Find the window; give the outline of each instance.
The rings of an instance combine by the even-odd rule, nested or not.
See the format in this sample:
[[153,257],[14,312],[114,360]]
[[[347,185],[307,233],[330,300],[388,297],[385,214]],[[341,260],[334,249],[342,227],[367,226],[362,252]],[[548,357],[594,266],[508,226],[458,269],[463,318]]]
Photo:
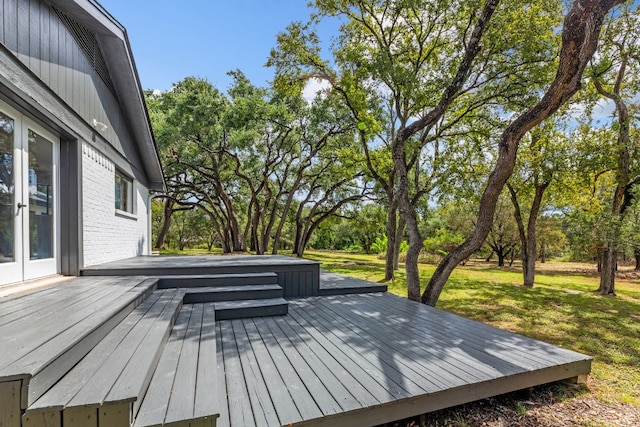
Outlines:
[[133,180],[117,170],[115,172],[115,206],[116,210],[132,213],[134,212],[133,207]]

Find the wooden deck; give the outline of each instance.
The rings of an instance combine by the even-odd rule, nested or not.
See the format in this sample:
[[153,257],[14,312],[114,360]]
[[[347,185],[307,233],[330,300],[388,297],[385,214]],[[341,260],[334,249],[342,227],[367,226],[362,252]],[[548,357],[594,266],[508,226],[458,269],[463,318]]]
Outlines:
[[589,357],[498,329],[385,293],[308,298],[291,301],[287,317],[259,318],[217,322],[218,363],[225,376],[220,376],[221,404],[218,425],[231,427],[295,425],[314,426],[371,426],[553,381],[576,377],[589,372],[591,361]]
[[141,302],[153,292],[156,281],[141,277],[105,277],[99,278],[82,278],[5,299],[0,302],[0,334],[2,341],[0,348],[0,384],[12,382],[20,389],[20,406],[24,409],[40,397],[83,357]]
[[[269,283],[261,288],[276,288],[274,274],[240,274],[235,270],[227,278],[195,271],[192,289],[186,288],[182,257],[177,276],[85,276],[0,300],[0,426],[5,427],[72,427],[79,426],[148,427],[161,425],[227,427],[296,425],[313,426],[359,426],[376,425],[523,388],[588,374],[591,362],[589,357],[497,329],[383,292],[384,286],[321,271],[318,291],[335,294],[288,299],[288,313],[280,311],[278,316],[220,320],[218,313],[228,302],[218,300],[234,286],[247,286],[246,292],[253,293],[257,277]],[[218,286],[225,292],[214,292],[206,288]],[[244,315],[256,315],[246,308]]]
[[285,297],[317,296],[319,292],[319,263],[303,259],[277,255],[266,255],[262,256],[248,255],[229,255],[224,256],[141,256],[87,267],[82,270],[81,275],[86,276],[127,275],[144,275],[151,276],[174,275],[206,275],[246,273],[276,273],[278,277],[278,283],[283,287]]
[[324,296],[335,295],[354,294],[376,292],[386,292],[388,286],[355,278],[334,273],[324,270],[320,270],[319,280],[320,284],[319,295]]

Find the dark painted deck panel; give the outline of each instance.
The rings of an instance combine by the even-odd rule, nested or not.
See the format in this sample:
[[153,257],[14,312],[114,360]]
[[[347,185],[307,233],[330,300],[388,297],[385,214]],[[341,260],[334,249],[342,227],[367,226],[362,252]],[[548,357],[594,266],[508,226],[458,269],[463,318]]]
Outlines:
[[196,256],[192,257],[170,256],[166,257],[152,256],[136,257],[88,267],[82,270],[82,275],[87,276],[120,275],[145,275],[149,276],[170,275],[203,275],[257,273],[275,273],[278,277],[277,283],[282,285],[286,298],[310,296],[317,296],[320,288],[319,273],[319,263],[312,261],[291,257],[274,255],[256,256],[244,255],[242,256]]
[[[287,317],[226,321],[218,322],[220,366],[225,369],[220,388],[226,389],[229,405],[222,408],[218,426],[244,426],[250,419],[258,425],[346,426],[379,424],[523,388],[578,376],[589,372],[591,359],[586,356],[503,331],[385,293],[377,294],[306,298],[290,301],[290,311]],[[311,404],[304,405],[291,390],[302,388],[312,396]],[[284,383],[289,384],[289,396],[280,386]],[[264,401],[265,392],[273,398]]]
[[[216,321],[216,304],[222,309],[226,303],[196,303],[183,306],[159,358],[147,395],[133,407],[134,416],[141,401],[136,426],[179,424],[185,426],[270,426],[274,425],[327,426],[375,425],[511,391],[589,373],[592,360],[586,356],[482,324],[379,291],[385,286],[319,271],[318,264],[287,257],[268,266],[266,257],[247,257],[250,268],[284,269],[277,274],[279,284],[291,294],[314,292],[364,292],[359,295],[316,296],[273,301],[274,307],[288,304],[289,315]],[[18,384],[20,396],[24,393],[19,378],[29,378],[6,370],[26,358],[36,361],[41,347],[53,339],[60,347],[64,341],[57,336],[79,337],[91,330],[89,324],[104,316],[117,319],[123,314],[110,305],[135,303],[138,311],[153,306],[155,296],[146,294],[155,288],[156,279],[86,276],[45,289],[0,301],[0,331],[17,343],[19,360],[0,347],[0,372],[8,372],[0,384],[0,393],[10,393]],[[53,404],[23,418],[23,427],[41,427],[64,420],[64,427],[108,425],[110,419],[120,427],[127,411],[123,404],[110,406],[108,411],[69,408],[63,412]],[[102,338],[105,346],[111,341],[123,341],[136,322],[129,316],[112,329],[125,328],[114,338]],[[56,320],[42,329],[47,332],[40,338],[35,326],[27,327],[35,318],[41,324],[52,318]],[[185,257],[167,262],[178,266],[169,275],[184,275]],[[200,268],[209,268],[213,257],[185,262]],[[149,257],[141,262],[152,266],[165,258]],[[141,373],[134,362],[126,377]],[[224,265],[245,257],[221,257]],[[199,276],[229,272],[229,267],[216,273],[195,271]],[[134,267],[139,259],[122,262],[123,267]],[[87,368],[87,375],[97,375],[101,368]],[[133,394],[119,394],[129,404]],[[250,311],[253,301],[239,302]],[[113,265],[91,271],[109,272]],[[116,270],[121,276],[136,270]],[[193,289],[203,294],[210,290],[201,287]],[[161,274],[154,267],[152,277]],[[135,342],[145,342],[141,335]],[[219,289],[229,288],[220,282]],[[20,342],[26,336],[29,343]]]

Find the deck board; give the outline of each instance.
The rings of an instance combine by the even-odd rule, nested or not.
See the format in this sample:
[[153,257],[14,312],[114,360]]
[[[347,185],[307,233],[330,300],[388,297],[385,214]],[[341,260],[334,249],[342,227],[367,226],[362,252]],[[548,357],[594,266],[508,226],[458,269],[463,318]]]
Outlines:
[[209,417],[214,409],[215,411],[219,406],[219,394],[217,377],[218,373],[217,358],[216,354],[215,317],[214,304],[206,302],[203,306],[203,314],[200,335],[200,344],[198,352],[198,358],[194,408],[194,418]]
[[[439,310],[428,313],[431,318],[422,320],[420,324],[412,326],[413,329],[443,337],[455,335],[466,344],[475,349],[502,360],[506,357],[511,364],[520,364],[520,368],[533,369],[553,363],[561,363],[572,357],[576,353],[543,342],[515,334]],[[398,315],[403,313],[408,317],[416,314],[411,304],[407,304],[407,300],[393,301],[382,298],[381,303],[390,309],[397,310]],[[428,327],[429,322],[440,325],[431,332]]]
[[[232,427],[247,425],[247,415],[259,426],[284,425],[289,422],[305,426],[339,426],[380,424],[446,407],[548,382],[572,377],[590,370],[590,359],[586,356],[503,331],[385,293],[303,298],[290,301],[289,315],[285,317],[218,321],[220,366],[223,370],[229,405],[220,415],[217,426]],[[287,385],[301,419],[283,418],[281,414],[292,411],[292,401],[282,397],[281,380]],[[302,410],[292,391],[303,386],[314,405]],[[279,425],[272,417],[272,410],[279,415]],[[271,402],[265,402],[263,396],[270,396]],[[266,407],[270,414],[258,412]],[[242,401],[247,406],[239,410]],[[246,387],[239,385],[251,381]]]
[[[278,319],[266,317],[254,319],[262,334],[263,340],[272,351],[281,351],[286,357],[286,361],[282,360],[280,366],[283,371],[295,372],[301,384],[301,400],[307,392],[310,399],[303,402],[311,408],[305,408],[303,403],[298,406],[306,420],[312,417],[331,415],[339,412],[343,409],[326,386],[314,372],[312,365],[315,360],[303,356],[304,345],[296,345],[297,340],[287,338]],[[297,380],[294,385],[299,386]]]
[[262,368],[268,368],[268,364],[262,365],[262,361],[258,365],[258,360],[253,352],[247,335],[242,320],[239,319],[231,321],[231,325],[238,353],[238,358],[243,370],[244,378],[244,385],[246,388],[254,417],[257,425],[279,425],[279,422],[275,406],[278,403],[271,399],[261,371]]
[[[284,386],[292,399],[301,420],[323,416],[323,414],[314,399],[319,397],[310,392],[301,379],[293,363],[289,360],[290,354],[287,354],[278,341],[268,329],[264,329],[265,318],[254,318],[249,320],[254,324],[250,326],[252,335],[255,337],[261,347],[262,352],[270,355],[274,368],[276,369]],[[292,422],[296,418],[295,414],[288,422]],[[261,356],[260,361],[264,360]]]
[[[517,372],[518,367],[514,365],[493,357],[489,357],[481,352],[476,352],[472,357],[468,357],[468,349],[450,348],[444,351],[431,347],[436,338],[441,339],[454,338],[454,335],[442,335],[436,332],[436,336],[426,336],[421,333],[426,326],[433,331],[432,326],[420,325],[424,328],[416,328],[406,321],[409,317],[402,320],[396,320],[397,312],[384,313],[385,322],[367,323],[362,320],[372,315],[370,304],[357,310],[352,306],[350,312],[335,313],[342,316],[343,321],[349,322],[356,331],[363,335],[386,336],[390,338],[383,343],[375,343],[375,348],[384,353],[389,357],[399,357],[403,360],[408,361],[409,366],[416,366],[417,359],[422,372],[429,373],[429,378],[435,378],[441,380],[440,385],[445,387],[458,386],[460,378],[466,382],[493,378],[496,374],[512,373]],[[323,317],[319,322],[335,322],[331,320],[331,305],[319,300],[327,309]],[[361,302],[367,304],[366,298],[362,298]],[[467,344],[460,341],[460,346]],[[421,322],[417,318],[413,322]],[[424,357],[429,356],[428,362]],[[496,369],[501,366],[501,370]]]
[[[23,409],[36,400],[85,355],[114,327],[150,294],[154,288],[156,281],[141,277],[117,277],[103,278],[96,277],[88,279],[76,279],[65,282],[63,286],[53,285],[60,289],[54,293],[51,304],[48,298],[42,298],[45,316],[34,308],[33,316],[6,324],[1,329],[7,344],[0,347],[0,381],[9,381],[13,379],[23,379]],[[0,314],[5,305],[15,302],[15,298],[9,297],[0,301]],[[14,297],[25,302],[25,294]],[[40,294],[36,291],[26,300]]]
[[[277,352],[270,352],[263,342],[261,335],[252,319],[250,318],[241,321],[252,350],[257,360],[260,364],[261,379],[267,388],[270,399],[279,403],[275,407],[280,425],[285,425],[303,420],[300,414],[292,395],[295,390],[289,388],[288,384],[283,380],[282,375],[275,362],[272,353],[277,354]],[[284,360],[280,359],[281,365]]]
[[194,415],[194,409],[196,385],[197,377],[198,355],[203,315],[203,304],[195,304],[192,309],[190,317],[176,370],[176,374],[167,408],[167,413],[164,422],[168,423],[192,419]]
[[91,357],[86,357],[81,361],[51,389],[39,399],[31,405],[28,412],[54,410],[62,410],[92,378],[109,359],[117,348],[140,321],[145,314],[151,309],[160,297],[161,293],[154,293],[139,306],[122,322],[113,330],[89,353]]
[[153,377],[152,384],[149,388],[138,413],[137,412],[134,426],[161,425],[165,422],[166,410],[170,400],[173,384],[190,318],[193,305],[184,305],[177,317],[175,324]]

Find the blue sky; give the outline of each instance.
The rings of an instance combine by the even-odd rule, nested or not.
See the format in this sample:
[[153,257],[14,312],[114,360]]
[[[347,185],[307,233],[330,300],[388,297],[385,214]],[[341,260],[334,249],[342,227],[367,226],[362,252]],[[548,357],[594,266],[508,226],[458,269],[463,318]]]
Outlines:
[[[127,30],[143,88],[166,90],[187,76],[194,76],[206,78],[224,92],[228,88],[230,80],[226,74],[227,71],[239,68],[249,77],[254,84],[264,86],[272,77],[272,72],[263,66],[267,59],[271,48],[275,46],[277,33],[284,30],[291,21],[307,21],[311,10],[306,7],[307,0],[185,0],[181,1],[157,0],[98,0]],[[338,27],[324,26],[322,38],[329,38]]]

